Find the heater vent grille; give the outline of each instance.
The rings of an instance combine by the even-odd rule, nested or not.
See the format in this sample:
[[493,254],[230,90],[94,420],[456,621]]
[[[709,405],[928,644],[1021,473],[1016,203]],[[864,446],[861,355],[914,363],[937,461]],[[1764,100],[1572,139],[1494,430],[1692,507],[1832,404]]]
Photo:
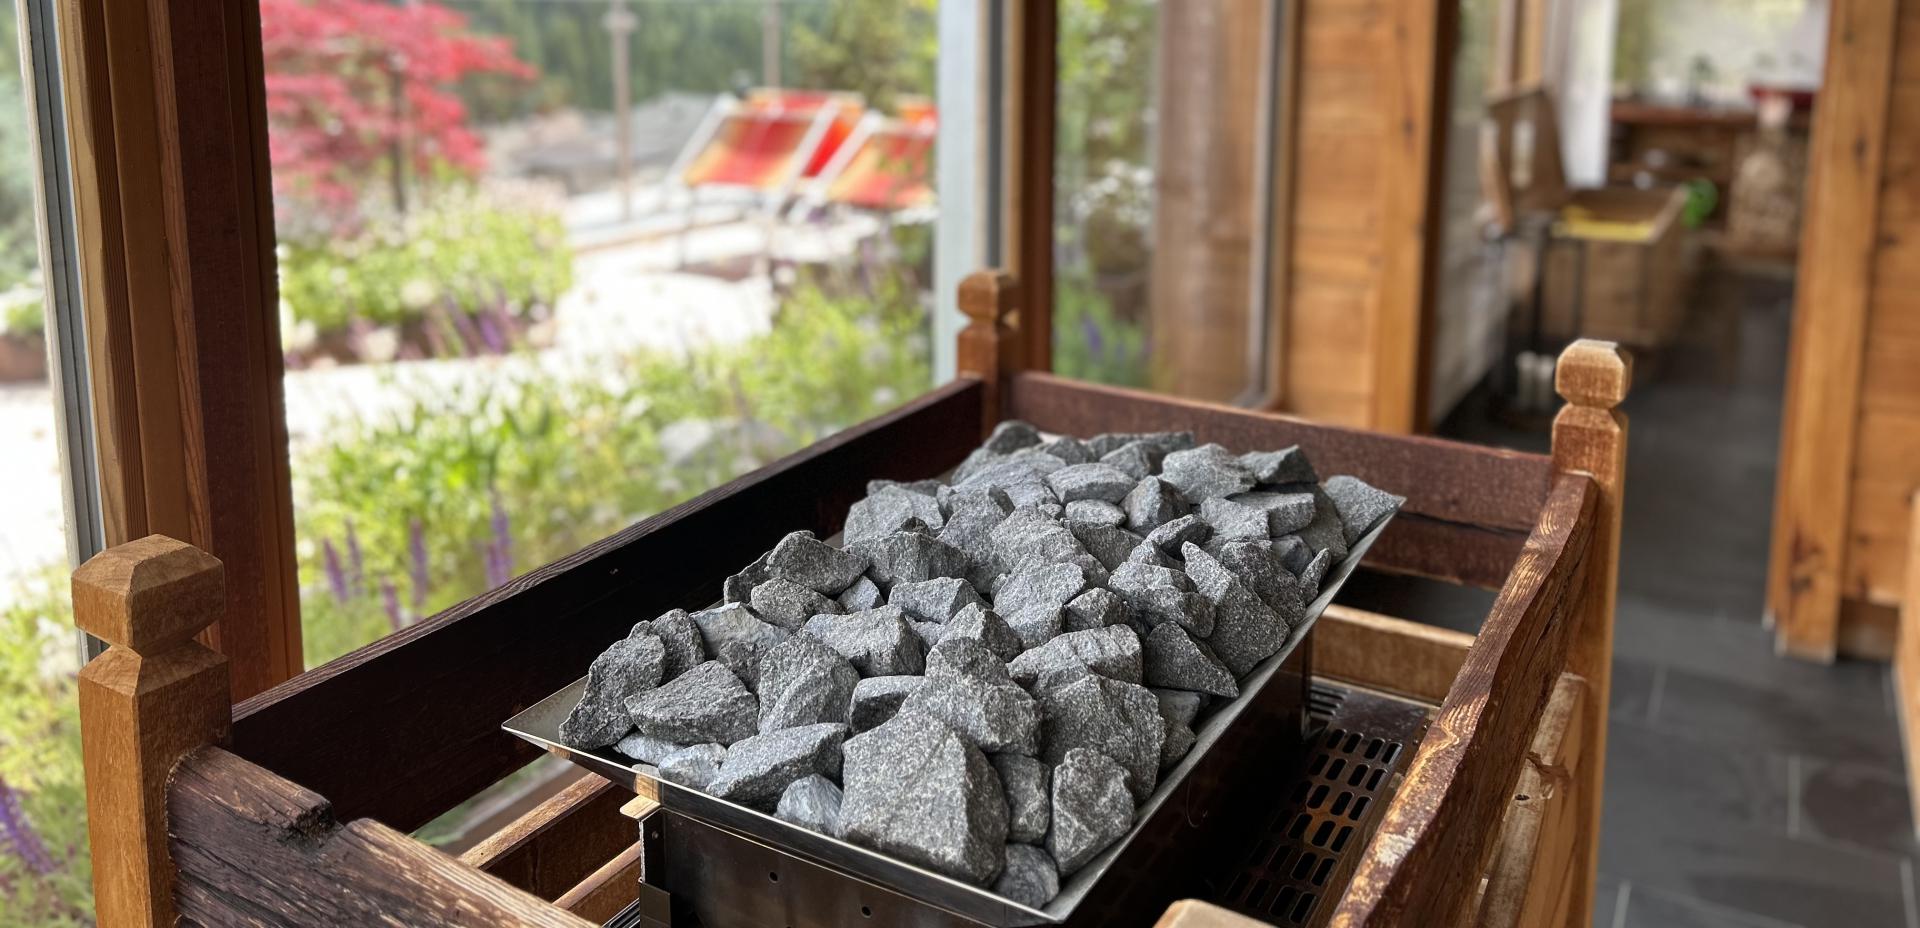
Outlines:
[[1276,925],[1311,926],[1324,920],[1322,900],[1343,881],[1367,840],[1425,727],[1429,712],[1426,706],[1381,694],[1319,681],[1313,686],[1308,710],[1319,733],[1312,739],[1307,764],[1288,798],[1277,807],[1218,903]]

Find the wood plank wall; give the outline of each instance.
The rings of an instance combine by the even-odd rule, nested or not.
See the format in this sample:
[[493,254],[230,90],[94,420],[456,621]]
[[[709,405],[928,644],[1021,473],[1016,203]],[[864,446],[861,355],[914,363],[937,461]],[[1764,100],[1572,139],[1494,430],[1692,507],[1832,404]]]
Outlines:
[[[1899,603],[1905,577],[1910,498],[1920,481],[1920,3],[1915,0],[1834,0],[1825,75],[1816,113],[1793,331],[1769,585],[1769,605],[1783,652],[1822,661],[1850,651],[1849,643],[1888,640],[1846,628],[1856,617],[1883,616]],[[1886,647],[1858,655],[1885,658]]]
[[1447,99],[1446,35],[1455,12],[1450,5],[1376,0],[1308,0],[1300,5],[1292,132],[1292,215],[1287,217],[1285,293],[1278,296],[1285,328],[1278,408],[1322,421],[1401,432],[1422,428],[1424,322],[1430,302],[1442,148],[1435,144],[1434,128]]

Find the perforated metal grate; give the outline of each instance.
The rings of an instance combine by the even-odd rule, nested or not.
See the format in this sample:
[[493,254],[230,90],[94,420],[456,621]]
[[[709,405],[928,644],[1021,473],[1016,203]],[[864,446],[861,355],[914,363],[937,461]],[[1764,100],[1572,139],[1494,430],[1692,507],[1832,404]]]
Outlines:
[[1307,926],[1319,924],[1329,888],[1342,885],[1370,834],[1430,716],[1427,706],[1381,694],[1319,681],[1313,688],[1309,712],[1323,730],[1316,736],[1304,771],[1292,780],[1292,792],[1277,807],[1219,903],[1273,924]]

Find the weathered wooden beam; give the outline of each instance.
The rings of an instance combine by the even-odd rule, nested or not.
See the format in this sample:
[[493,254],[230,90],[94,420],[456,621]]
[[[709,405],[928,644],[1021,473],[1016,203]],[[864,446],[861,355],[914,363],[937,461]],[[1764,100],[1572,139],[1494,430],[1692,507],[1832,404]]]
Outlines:
[[177,762],[192,751],[225,738],[229,721],[229,688],[226,659],[192,638],[220,617],[225,601],[222,564],[213,557],[185,543],[155,535],[113,547],[90,559],[73,574],[74,619],[80,629],[107,642],[111,647],[80,670],[78,692],[96,916],[102,928],[158,927],[174,925],[174,863],[166,840],[166,783]]
[[1475,923],[1482,928],[1516,928],[1563,923],[1552,916],[1579,894],[1572,873],[1587,835],[1579,833],[1576,774],[1580,766],[1591,761],[1583,752],[1590,733],[1586,728],[1588,689],[1581,677],[1562,673],[1539,722],[1503,820],[1499,844]]
[[374,821],[362,820],[341,825],[323,797],[216,747],[193,753],[176,768],[167,799],[170,845],[178,870],[175,894],[180,916],[186,923],[210,925],[405,925],[426,928],[483,925],[545,926],[549,928],[588,928],[588,922]]
[[1582,474],[1592,478],[1598,498],[1594,511],[1594,547],[1585,587],[1575,592],[1580,608],[1565,670],[1584,678],[1589,692],[1585,702],[1588,762],[1579,772],[1580,781],[1575,788],[1577,831],[1581,836],[1574,863],[1572,911],[1591,912],[1597,869],[1613,651],[1613,637],[1627,448],[1627,418],[1617,410],[1627,395],[1633,378],[1632,358],[1615,344],[1581,339],[1563,351],[1556,369],[1556,389],[1567,402],[1554,419],[1552,442],[1554,466],[1558,472]]
[[1315,675],[1433,703],[1443,701],[1467,659],[1475,637],[1470,634],[1334,604],[1318,620],[1309,639],[1313,649],[1313,667]]
[[1507,586],[1501,591],[1465,663],[1414,756],[1403,784],[1374,834],[1329,924],[1340,927],[1452,923],[1474,903],[1493,851],[1500,819],[1555,680],[1560,674],[1582,607],[1580,602],[1593,545],[1598,494],[1591,478],[1572,474],[1560,476]]

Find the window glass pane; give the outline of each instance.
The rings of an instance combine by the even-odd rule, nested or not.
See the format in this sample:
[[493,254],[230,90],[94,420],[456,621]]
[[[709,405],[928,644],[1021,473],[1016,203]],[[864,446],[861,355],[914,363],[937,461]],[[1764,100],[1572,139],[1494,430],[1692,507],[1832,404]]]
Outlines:
[[0,460],[7,493],[0,493],[0,924],[38,926],[91,925],[92,907],[76,692],[80,655],[69,596],[62,457],[58,424],[61,395],[50,380],[46,342],[48,328],[36,222],[38,169],[20,60],[19,19],[13,0],[0,0],[0,169],[0,432],[8,452]]
[[1230,402],[1261,386],[1257,339],[1249,339],[1255,269],[1253,247],[1261,192],[1256,163],[1268,6],[1219,0],[1167,3],[1154,0],[1062,0],[1059,4],[1055,214],[1054,366],[1065,375]]
[[933,0],[834,0],[812,3],[499,0],[261,0],[305,659],[311,667],[419,620],[929,388],[935,29]]

